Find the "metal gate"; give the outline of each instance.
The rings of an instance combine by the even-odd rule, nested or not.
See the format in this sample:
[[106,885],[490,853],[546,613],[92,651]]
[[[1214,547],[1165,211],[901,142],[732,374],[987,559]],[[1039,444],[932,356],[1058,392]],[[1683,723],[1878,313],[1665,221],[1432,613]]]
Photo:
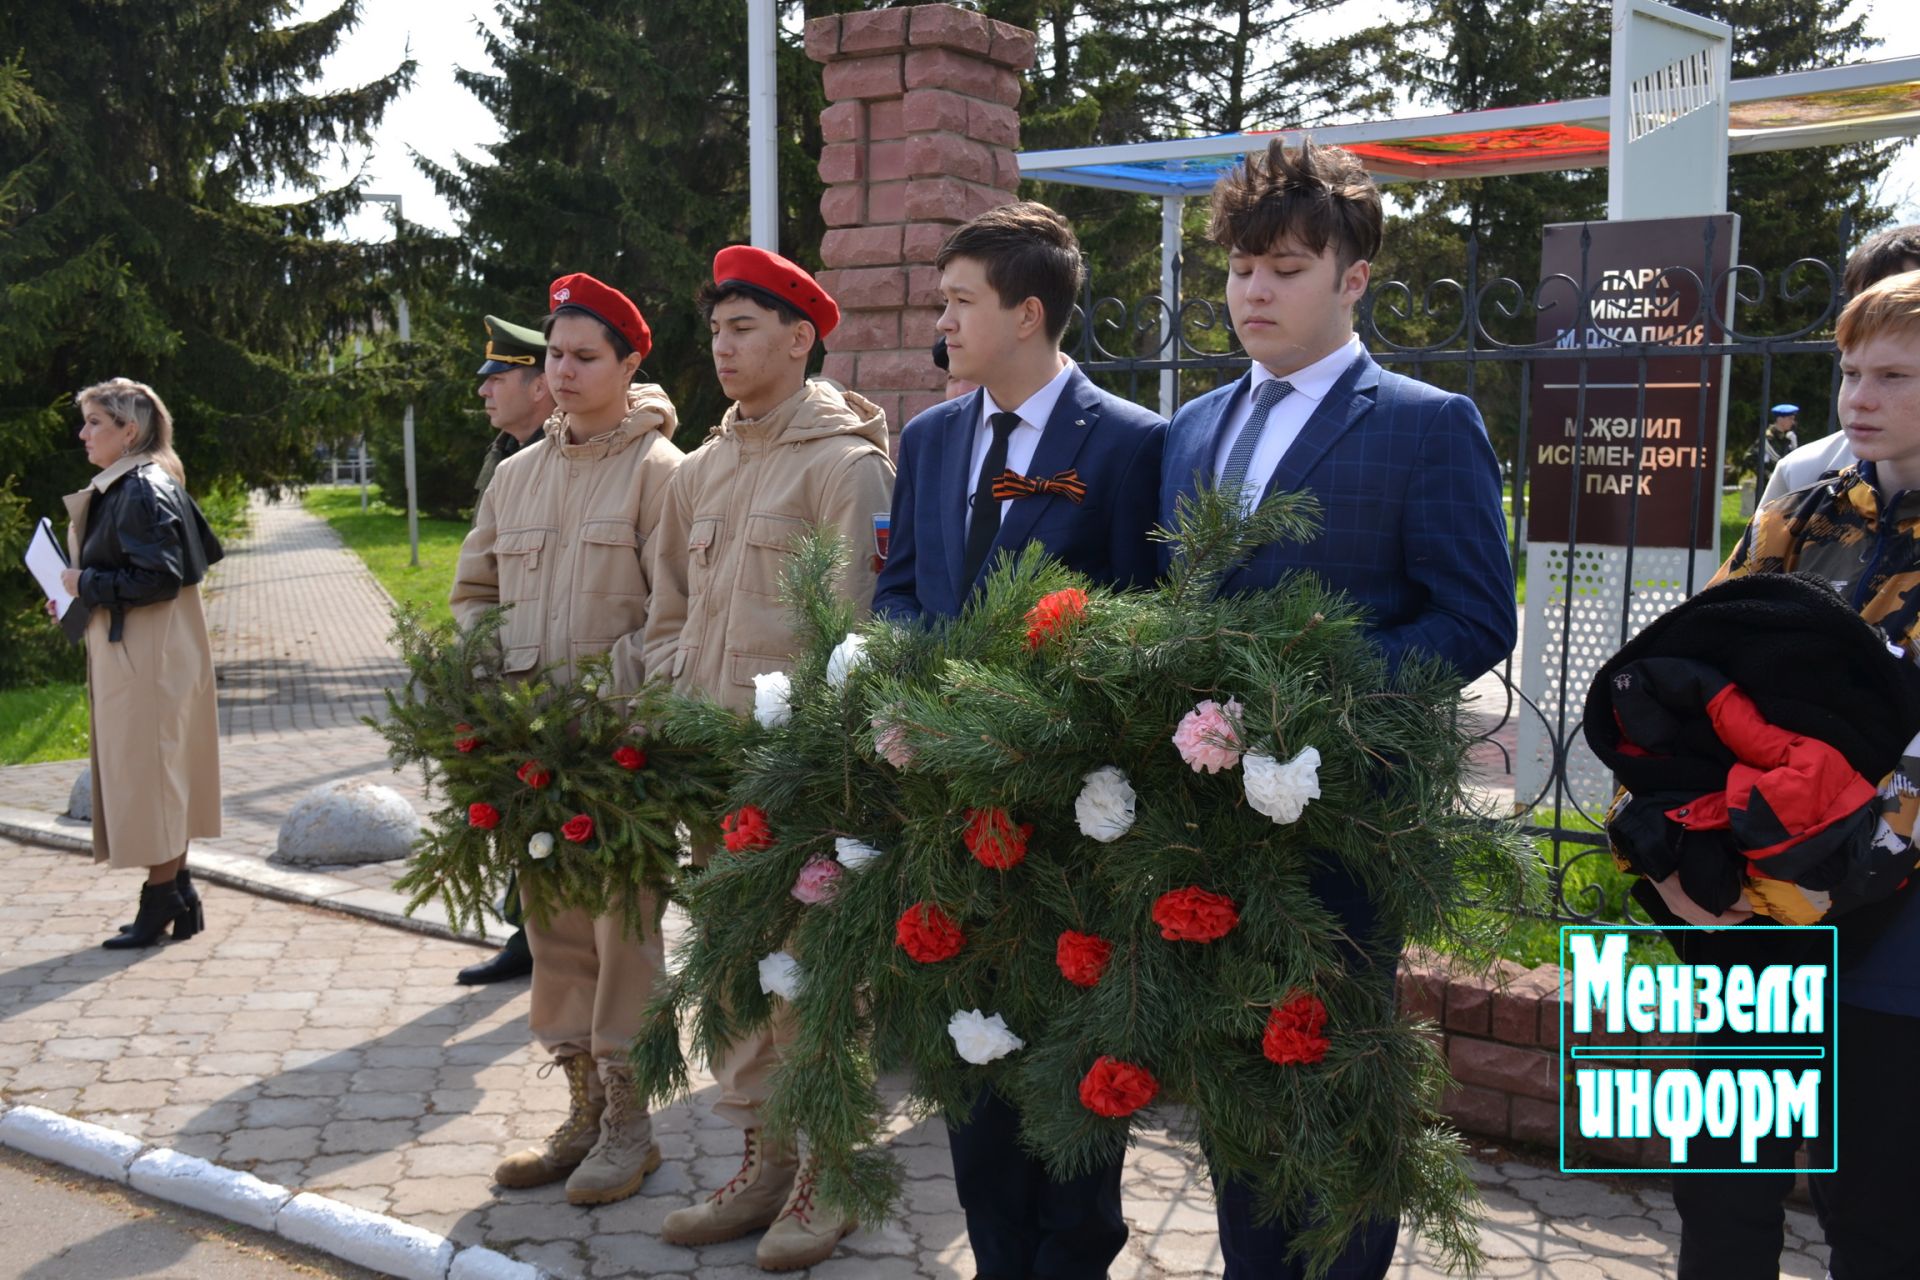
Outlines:
[[[1727,435],[1744,423],[1764,431],[1763,413],[1783,381],[1826,388],[1808,416],[1839,429],[1831,414],[1840,378],[1831,332],[1840,308],[1843,247],[1828,260],[1806,257],[1769,270],[1747,266],[1711,271],[1716,223],[1701,223],[1699,259],[1665,268],[1670,280],[1688,282],[1706,312],[1696,317],[1697,341],[1616,343],[1595,319],[1596,285],[1588,264],[1590,235],[1581,233],[1578,270],[1525,285],[1506,277],[1483,277],[1478,242],[1468,242],[1463,274],[1422,283],[1377,281],[1356,316],[1360,338],[1380,365],[1467,395],[1480,405],[1499,454],[1509,500],[1516,576],[1533,561],[1526,625],[1541,636],[1476,685],[1470,707],[1488,792],[1522,816],[1550,865],[1552,892],[1547,916],[1569,922],[1629,918],[1619,879],[1599,872],[1611,864],[1602,833],[1605,781],[1584,745],[1580,723],[1589,673],[1651,618],[1698,590],[1732,543],[1696,555],[1637,550],[1639,511],[1633,506],[1624,547],[1600,552],[1575,540],[1529,548],[1526,538],[1529,500],[1549,496],[1531,489],[1529,458],[1543,368],[1576,368],[1576,421],[1583,421],[1592,364],[1633,361],[1643,410],[1650,364],[1679,359],[1699,362],[1703,416],[1719,411],[1705,402],[1706,372],[1717,361],[1734,393]],[[1130,302],[1088,288],[1066,335],[1066,351],[1105,388],[1142,404],[1183,403],[1239,375],[1246,366],[1223,301],[1185,297],[1175,309],[1157,295]],[[1718,457],[1698,469],[1692,518],[1708,503],[1716,523],[1729,493]],[[1740,317],[1772,311],[1791,317],[1770,333],[1744,331]],[[1558,315],[1571,323],[1574,341],[1541,341],[1535,331]],[[1640,452],[1658,445],[1645,437],[1643,411],[1626,446]],[[1582,468],[1577,450],[1568,479],[1577,510]],[[1515,667],[1528,650],[1539,668],[1523,680]],[[1743,467],[1748,449],[1727,447],[1725,465]],[[1839,243],[1848,244],[1852,227],[1843,222]]]

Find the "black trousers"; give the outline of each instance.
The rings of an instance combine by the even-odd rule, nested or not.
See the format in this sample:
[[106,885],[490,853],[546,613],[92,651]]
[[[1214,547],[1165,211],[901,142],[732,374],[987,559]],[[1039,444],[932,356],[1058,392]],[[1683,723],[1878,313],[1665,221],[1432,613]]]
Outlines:
[[[1217,1219],[1226,1280],[1305,1280],[1305,1265],[1286,1259],[1295,1231],[1283,1218],[1261,1222],[1258,1195],[1245,1183],[1215,1177]],[[1330,855],[1319,862],[1310,881],[1311,893],[1343,921],[1349,939],[1371,939],[1365,948],[1348,941],[1343,946],[1348,962],[1356,972],[1379,967],[1385,972],[1385,999],[1392,1001],[1401,941],[1398,937],[1378,938],[1374,908],[1363,890]],[[1398,1218],[1375,1221],[1351,1235],[1326,1280],[1379,1280],[1387,1274],[1396,1248],[1399,1225]]]
[[[1224,1264],[1224,1280],[1307,1280],[1305,1262],[1288,1259],[1294,1233],[1282,1220],[1260,1223],[1257,1195],[1244,1183],[1233,1179],[1222,1183],[1216,1179],[1219,1236]],[[1349,1237],[1341,1255],[1326,1276],[1326,1280],[1382,1280],[1391,1266],[1398,1237],[1399,1219],[1375,1221]]]
[[[1809,1176],[1816,1213],[1831,1252],[1828,1266],[1833,1280],[1909,1280],[1920,1275],[1920,1237],[1912,1223],[1920,1157],[1920,1104],[1911,1097],[1920,1072],[1920,1020],[1844,1004],[1839,1006],[1837,1088],[1831,1088],[1819,1138],[1806,1142],[1812,1168],[1836,1167],[1837,1172]],[[1673,1194],[1682,1222],[1679,1280],[1776,1280],[1784,1238],[1784,1201],[1794,1182],[1792,1173],[1674,1174]],[[1801,956],[1788,948],[1789,935],[1771,931],[1742,938],[1738,929],[1695,938],[1686,958],[1695,964],[1831,963],[1831,951],[1822,934],[1817,949]],[[1703,1132],[1689,1145],[1688,1164],[1738,1167],[1738,1137],[1716,1140]],[[1801,1139],[1766,1137],[1758,1143],[1759,1165],[1789,1169]],[[1721,1067],[1789,1065],[1716,1061],[1700,1065]],[[1768,1036],[1769,1043],[1786,1043],[1790,1037]]]
[[957,1194],[966,1216],[969,1239],[981,1280],[1103,1280],[1128,1236],[1120,1199],[1121,1160],[1066,1183],[1050,1179],[1043,1162],[1027,1153],[1018,1142],[1019,1113],[990,1089],[981,1093],[966,1124],[948,1127]]

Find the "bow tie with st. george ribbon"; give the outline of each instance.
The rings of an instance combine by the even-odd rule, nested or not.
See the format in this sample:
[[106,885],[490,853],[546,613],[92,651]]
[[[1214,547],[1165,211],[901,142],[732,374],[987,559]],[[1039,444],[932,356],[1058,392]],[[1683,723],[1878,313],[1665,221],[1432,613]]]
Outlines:
[[1087,493],[1086,486],[1078,479],[1077,469],[1069,469],[1048,477],[1037,478],[1025,476],[1008,469],[992,482],[992,494],[995,499],[1008,500],[1047,495],[1059,495],[1076,504],[1081,503]]

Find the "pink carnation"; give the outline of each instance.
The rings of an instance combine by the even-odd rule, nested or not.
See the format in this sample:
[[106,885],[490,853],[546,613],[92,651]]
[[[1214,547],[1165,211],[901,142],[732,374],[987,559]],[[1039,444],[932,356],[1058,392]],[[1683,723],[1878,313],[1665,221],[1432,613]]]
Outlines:
[[1181,718],[1172,739],[1182,758],[1193,770],[1212,773],[1235,767],[1239,762],[1241,754],[1237,728],[1243,707],[1237,700],[1229,699],[1224,707],[1212,700],[1203,701]]
[[830,858],[816,858],[806,863],[800,871],[790,892],[794,898],[808,905],[817,905],[833,898],[838,891],[838,882],[845,871],[840,863]]
[[907,740],[904,727],[876,715],[871,722],[875,731],[875,748],[886,761],[898,769],[905,769],[913,762],[914,753]]

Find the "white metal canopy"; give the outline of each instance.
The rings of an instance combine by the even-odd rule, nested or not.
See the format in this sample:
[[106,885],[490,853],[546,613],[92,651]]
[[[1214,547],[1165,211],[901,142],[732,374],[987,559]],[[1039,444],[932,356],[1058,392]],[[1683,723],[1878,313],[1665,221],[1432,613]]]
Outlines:
[[[1169,197],[1208,192],[1223,169],[1278,137],[1295,146],[1305,138],[1356,150],[1379,180],[1433,180],[1606,166],[1608,158],[1610,98],[1598,96],[1526,106],[1301,129],[1288,129],[1094,147],[1024,152],[1018,155],[1021,177]],[[1733,81],[1729,93],[1731,154],[1826,146],[1920,133],[1920,56]]]

